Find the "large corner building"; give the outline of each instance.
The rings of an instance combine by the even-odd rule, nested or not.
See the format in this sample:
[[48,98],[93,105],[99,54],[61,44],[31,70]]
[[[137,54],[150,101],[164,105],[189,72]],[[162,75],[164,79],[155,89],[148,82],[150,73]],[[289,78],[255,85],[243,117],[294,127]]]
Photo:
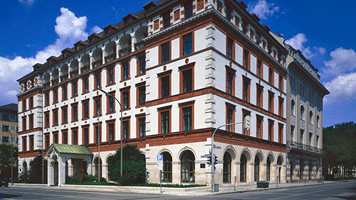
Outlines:
[[[159,183],[159,173],[157,167],[157,155],[163,154],[163,182],[175,184],[211,184],[211,168],[203,156],[209,153],[212,133],[220,125],[241,122],[247,116],[251,116],[251,127],[246,132],[242,123],[222,128],[215,137],[215,144],[222,148],[214,150],[218,160],[214,181],[222,186],[253,184],[262,179],[273,183],[299,179],[294,171],[298,170],[305,174],[312,170],[310,179],[318,179],[321,173],[322,143],[322,100],[327,91],[320,83],[315,70],[310,63],[299,59],[302,55],[284,43],[283,38],[271,32],[266,25],[261,25],[257,16],[248,13],[244,3],[232,0],[162,0],[145,4],[140,12],[126,15],[120,23],[106,26],[102,33],[90,35],[86,41],[78,41],[73,48],[63,49],[61,56],[48,58],[47,63],[33,65],[33,71],[20,79],[19,110],[19,170],[28,170],[31,161],[36,155],[45,154],[48,184],[64,185],[66,176],[75,176],[81,169],[94,175],[101,171],[103,177],[108,178],[108,161],[119,147],[120,143],[137,145],[145,155],[150,182]],[[120,106],[114,99],[101,92],[99,88],[116,97],[122,104],[122,128],[120,122]],[[304,145],[318,151],[310,151],[299,145]],[[313,94],[312,102],[307,95],[309,90]],[[68,148],[82,153],[71,154]],[[310,166],[295,168],[296,164]],[[301,92],[297,83],[303,84]]]

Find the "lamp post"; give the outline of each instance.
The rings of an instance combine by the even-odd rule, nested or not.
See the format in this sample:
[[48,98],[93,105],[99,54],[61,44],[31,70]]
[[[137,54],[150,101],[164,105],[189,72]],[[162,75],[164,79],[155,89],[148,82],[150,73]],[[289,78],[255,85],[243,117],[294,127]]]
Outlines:
[[215,190],[215,182],[214,178],[215,168],[214,163],[215,163],[214,146],[214,137],[218,129],[223,128],[221,127],[229,126],[233,125],[240,124],[244,123],[244,130],[242,131],[248,130],[250,125],[250,116],[246,116],[243,122],[238,122],[234,123],[226,124],[220,126],[215,129],[212,135],[211,142],[211,154],[212,162],[211,166],[212,176],[212,192],[216,191]]
[[120,132],[121,132],[120,135],[120,175],[122,178],[123,174],[123,134],[122,136],[123,132],[123,125],[122,116],[123,118],[122,112],[123,108],[122,110],[122,105],[118,99],[112,95],[105,91],[99,88],[99,90],[108,96],[112,97],[113,98],[119,103],[120,107],[120,115],[121,113],[120,122],[120,127],[121,125]]

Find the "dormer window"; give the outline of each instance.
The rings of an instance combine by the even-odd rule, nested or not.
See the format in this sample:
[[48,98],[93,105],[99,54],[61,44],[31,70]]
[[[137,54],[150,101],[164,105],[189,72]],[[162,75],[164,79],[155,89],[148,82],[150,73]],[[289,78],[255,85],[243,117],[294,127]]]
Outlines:
[[66,54],[67,53],[63,52],[63,58],[66,58]]
[[236,15],[235,17],[235,24],[238,28],[240,23],[240,17],[239,19]]
[[110,34],[110,30],[106,30],[105,33],[105,34],[107,38]]
[[130,19],[126,19],[125,21],[124,19],[125,26],[129,26],[130,25],[129,20]]
[[163,27],[164,29],[170,27],[170,12],[169,12],[163,15]]
[[189,1],[189,2],[185,4],[184,9],[185,20],[186,19],[188,19],[192,17],[193,15],[193,8],[192,3],[193,5],[192,1]]
[[76,48],[77,53],[80,49],[79,45],[77,46],[76,47]]
[[262,42],[263,49],[265,49],[267,45],[266,46],[266,41],[264,39]]
[[230,10],[226,9],[226,18],[229,22],[231,19],[231,14]]
[[90,38],[89,42],[91,46],[93,43],[93,38]]

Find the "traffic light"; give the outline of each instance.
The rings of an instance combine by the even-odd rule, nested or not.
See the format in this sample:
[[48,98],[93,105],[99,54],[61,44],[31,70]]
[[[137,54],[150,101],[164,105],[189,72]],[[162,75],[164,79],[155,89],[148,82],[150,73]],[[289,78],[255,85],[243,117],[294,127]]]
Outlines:
[[208,155],[207,158],[207,164],[210,165],[212,164],[212,159],[211,155]]
[[215,155],[214,154],[215,157],[214,166],[217,164],[218,160],[217,158],[219,158]]

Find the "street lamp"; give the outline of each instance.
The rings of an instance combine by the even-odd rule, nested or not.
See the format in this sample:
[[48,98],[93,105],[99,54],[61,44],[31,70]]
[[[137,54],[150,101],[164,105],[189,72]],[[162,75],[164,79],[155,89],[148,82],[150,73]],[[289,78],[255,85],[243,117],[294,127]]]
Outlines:
[[15,185],[14,184],[13,178],[14,180],[13,171],[13,158],[14,160],[13,155],[13,147],[14,149],[13,142],[13,133],[15,133],[14,129],[9,129],[9,130],[11,137],[10,143],[11,149],[10,147],[11,151],[11,154],[10,152],[11,156],[11,185]]
[[250,126],[250,117],[251,116],[247,115],[244,120],[243,122],[238,122],[234,123],[226,124],[220,126],[215,129],[212,135],[211,142],[211,154],[212,162],[211,166],[212,176],[212,192],[216,191],[215,190],[215,182],[214,177],[215,169],[214,162],[215,164],[214,145],[214,137],[218,129],[222,128],[222,127],[234,125],[239,124],[244,124],[244,130],[242,131],[248,130]]
[[122,116],[123,118],[122,112],[123,108],[122,110],[122,105],[118,99],[112,95],[105,91],[100,88],[99,89],[99,90],[108,96],[112,97],[113,98],[119,103],[120,107],[121,118],[120,119],[120,127],[121,125],[120,131],[121,129],[120,138],[120,175],[122,178],[123,174],[123,134],[122,136],[123,132],[123,125]]

